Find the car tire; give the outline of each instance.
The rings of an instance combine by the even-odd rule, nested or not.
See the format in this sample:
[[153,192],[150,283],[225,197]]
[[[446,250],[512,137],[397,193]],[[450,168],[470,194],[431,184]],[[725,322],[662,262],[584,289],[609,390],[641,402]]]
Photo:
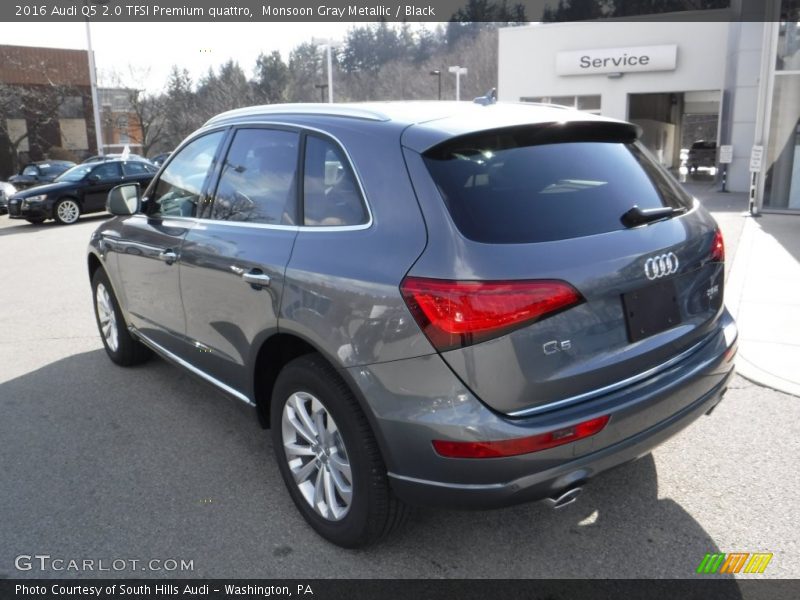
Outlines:
[[46,219],[43,217],[39,217],[35,218],[27,218],[26,221],[31,224],[36,225],[42,224]]
[[58,201],[55,205],[53,211],[53,216],[56,221],[63,225],[67,225],[77,223],[81,212],[79,202],[73,198],[65,198]]
[[367,419],[348,386],[330,364],[317,354],[309,354],[290,361],[280,372],[273,390],[271,405],[271,419],[273,444],[280,471],[294,503],[314,530],[330,542],[346,548],[362,547],[377,542],[398,528],[407,519],[408,509],[392,492],[383,459]]
[[132,336],[125,325],[125,322],[107,275],[101,267],[93,274],[92,285],[94,310],[99,333],[108,356],[115,363],[121,366],[135,366],[148,360],[152,354],[150,350]]

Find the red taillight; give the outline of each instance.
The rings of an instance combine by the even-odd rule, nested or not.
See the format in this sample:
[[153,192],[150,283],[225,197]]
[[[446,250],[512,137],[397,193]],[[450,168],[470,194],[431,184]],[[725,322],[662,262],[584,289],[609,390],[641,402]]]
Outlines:
[[711,250],[710,261],[715,262],[724,262],[725,258],[724,242],[721,230],[717,229],[712,242]]
[[514,456],[540,451],[576,441],[599,433],[607,424],[610,416],[603,416],[579,423],[573,426],[538,435],[528,437],[497,441],[475,441],[471,442],[455,441],[433,440],[432,444],[436,452],[443,457],[452,458],[494,458]]
[[502,335],[524,324],[535,321],[580,303],[583,299],[575,289],[565,282],[549,280],[525,281],[496,281],[490,282],[460,281],[407,277],[400,285],[403,296],[413,315],[433,345],[441,351],[462,347]]

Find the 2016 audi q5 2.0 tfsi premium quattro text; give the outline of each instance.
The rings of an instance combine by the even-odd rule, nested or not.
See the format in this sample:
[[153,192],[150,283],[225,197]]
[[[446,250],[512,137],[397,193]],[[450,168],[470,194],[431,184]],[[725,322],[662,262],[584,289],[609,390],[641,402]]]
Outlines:
[[409,504],[482,508],[542,499],[558,507],[574,500],[584,483],[601,472],[643,455],[718,404],[731,378],[738,330],[723,304],[724,247],[716,222],[647,154],[631,124],[550,106],[437,102],[352,105],[279,105],[236,110],[215,117],[174,151],[146,190],[126,184],[109,193],[109,210],[118,217],[102,224],[91,238],[88,261],[98,326],[109,357],[119,365],[134,365],[156,352],[252,406],[265,427],[270,427],[279,467],[293,501],[313,528],[330,541],[350,548],[378,540],[403,521]]

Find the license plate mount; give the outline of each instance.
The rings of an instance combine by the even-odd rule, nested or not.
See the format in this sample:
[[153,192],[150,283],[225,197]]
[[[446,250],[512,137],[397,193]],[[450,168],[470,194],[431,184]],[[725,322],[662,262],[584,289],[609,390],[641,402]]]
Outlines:
[[681,324],[681,315],[677,298],[676,286],[672,279],[667,279],[622,295],[622,299],[628,338],[630,342],[636,342]]

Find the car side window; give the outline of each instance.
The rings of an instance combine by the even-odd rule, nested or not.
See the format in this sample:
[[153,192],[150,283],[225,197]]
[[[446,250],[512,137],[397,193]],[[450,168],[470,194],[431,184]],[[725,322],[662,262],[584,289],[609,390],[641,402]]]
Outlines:
[[104,163],[93,169],[91,173],[90,177],[95,177],[102,181],[118,178],[120,177],[119,164],[115,162],[110,163]]
[[158,213],[164,216],[196,216],[197,209],[204,183],[212,165],[218,147],[224,136],[225,131],[216,131],[194,140],[177,153],[159,178],[149,202],[148,214]]
[[284,130],[255,128],[251,129],[239,129],[236,133],[225,160],[211,211],[211,219],[221,220],[273,224],[294,224],[296,220],[295,214],[296,180],[299,140],[299,133]]
[[306,145],[304,171],[304,224],[308,226],[348,226],[364,224],[368,222],[368,215],[353,171],[342,149],[331,140],[312,135],[306,137]]
[[123,171],[126,176],[142,175],[155,173],[157,170],[146,163],[135,161],[129,161],[124,163],[123,164]]
[[34,165],[29,165],[24,168],[22,172],[22,175],[27,176],[35,176],[39,175],[39,169]]

